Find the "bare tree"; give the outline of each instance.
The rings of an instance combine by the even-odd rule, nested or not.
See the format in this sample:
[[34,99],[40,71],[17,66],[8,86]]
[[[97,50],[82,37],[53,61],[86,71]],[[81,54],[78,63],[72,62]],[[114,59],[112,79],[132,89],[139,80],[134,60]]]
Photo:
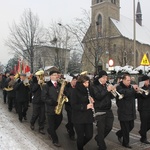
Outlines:
[[33,72],[33,68],[34,52],[34,46],[38,44],[40,39],[44,36],[43,28],[39,26],[39,20],[38,16],[33,14],[30,9],[26,9],[28,10],[25,10],[22,16],[19,24],[14,23],[9,29],[10,29],[10,34],[7,40],[6,39],[6,44],[11,50],[24,58],[30,63],[31,71],[32,72]]

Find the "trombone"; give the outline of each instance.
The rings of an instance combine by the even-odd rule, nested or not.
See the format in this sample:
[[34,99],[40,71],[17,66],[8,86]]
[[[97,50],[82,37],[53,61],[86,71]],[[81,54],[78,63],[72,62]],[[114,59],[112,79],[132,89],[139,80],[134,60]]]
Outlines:
[[[125,96],[124,95],[119,93],[117,90],[111,90],[111,94],[112,93],[114,97],[117,97],[118,94],[118,98],[121,99]],[[112,85],[113,86],[112,84],[106,82],[106,86]]]

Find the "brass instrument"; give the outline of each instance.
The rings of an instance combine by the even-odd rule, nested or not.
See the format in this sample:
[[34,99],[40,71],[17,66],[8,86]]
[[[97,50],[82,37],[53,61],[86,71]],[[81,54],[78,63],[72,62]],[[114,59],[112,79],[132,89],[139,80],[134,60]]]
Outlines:
[[7,91],[12,91],[13,89],[13,85],[14,87],[15,81],[14,80],[10,80],[8,84],[8,87],[3,89]]
[[141,88],[139,88],[138,91],[138,93],[142,94],[144,91],[145,95],[148,95],[150,91],[149,90],[145,90]]
[[[92,112],[93,110],[93,117],[96,119],[97,116],[102,115],[107,113],[105,112],[95,112],[95,108],[93,106]],[[89,90],[89,88],[87,88],[87,90],[89,102],[90,103],[94,103],[92,102],[91,102],[91,98]]]
[[[124,95],[119,93],[117,90],[112,90],[111,92],[115,98],[118,94],[118,98],[121,99],[125,96]],[[107,86],[110,85],[114,86],[112,84],[108,83],[106,83]]]
[[24,81],[23,79],[23,84],[26,86],[30,86],[29,79],[27,77]]
[[38,82],[40,85],[41,91],[42,89],[42,87],[44,83],[44,71],[42,70],[40,70],[36,72],[35,75],[38,76],[39,76],[39,78]]
[[63,80],[63,82],[62,82],[60,90],[57,101],[58,103],[56,107],[55,108],[55,113],[58,115],[61,113],[63,106],[65,102],[68,102],[68,98],[63,94],[65,86],[66,86],[67,82],[68,81]]

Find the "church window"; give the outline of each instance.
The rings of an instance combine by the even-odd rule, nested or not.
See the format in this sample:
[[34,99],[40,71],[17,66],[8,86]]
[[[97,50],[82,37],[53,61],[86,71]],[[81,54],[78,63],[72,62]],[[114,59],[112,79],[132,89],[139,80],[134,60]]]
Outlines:
[[96,23],[97,29],[97,36],[100,37],[102,36],[102,17],[99,13]]
[[110,1],[114,4],[116,4],[116,0],[112,0]]
[[113,51],[116,52],[116,44],[114,44],[113,47]]

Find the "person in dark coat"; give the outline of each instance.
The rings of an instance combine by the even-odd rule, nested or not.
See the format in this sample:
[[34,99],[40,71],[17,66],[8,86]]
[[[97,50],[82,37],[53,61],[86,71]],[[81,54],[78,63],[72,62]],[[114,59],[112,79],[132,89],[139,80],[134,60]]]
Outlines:
[[71,97],[71,94],[73,90],[75,87],[77,81],[77,77],[75,76],[73,76],[72,81],[67,84],[65,88],[65,94],[67,97],[69,101],[65,103],[65,109],[67,113],[67,117],[68,121],[66,125],[65,124],[68,133],[71,140],[75,140],[75,133],[74,128],[71,117],[72,117],[72,109],[70,101]]
[[9,76],[9,73],[7,72],[6,71],[4,75],[2,75],[2,80],[1,87],[3,91],[3,99],[5,104],[6,104],[7,98],[7,91],[3,88],[5,88],[6,81]]
[[[134,128],[134,121],[136,118],[135,102],[136,96],[137,98],[138,85],[131,85],[131,78],[129,74],[124,74],[122,78],[122,80],[118,86],[117,85],[117,90],[119,93],[124,95],[122,99],[120,99],[116,98],[116,103],[118,107],[117,114],[118,112],[118,120],[120,121],[120,125],[121,129],[118,131],[116,133],[117,136],[119,141],[122,145],[123,146],[127,148],[132,148],[129,144],[129,135],[130,131]],[[122,138],[123,136],[123,140],[122,142]]]
[[140,128],[140,129],[139,133],[141,137],[140,141],[143,143],[148,144],[150,144],[149,140],[148,142],[147,139],[147,133],[150,128],[150,84],[149,77],[147,75],[143,75],[142,80],[144,82],[144,86],[140,88],[143,88],[141,89],[145,90],[145,93],[144,91],[138,95],[138,109],[140,116],[141,123]]
[[62,120],[62,111],[59,115],[55,113],[55,109],[58,103],[57,100],[58,100],[58,96],[60,91],[61,84],[58,81],[58,71],[53,70],[55,71],[50,71],[49,76],[50,74],[50,81],[47,82],[46,85],[43,86],[42,93],[42,99],[45,103],[46,104],[46,108],[48,124],[48,129],[47,129],[49,136],[52,141],[54,146],[59,147],[61,146],[59,142],[59,141],[56,131],[60,125]]
[[14,89],[15,81],[14,76],[15,75],[11,73],[9,77],[10,78],[7,78],[5,85],[5,89],[7,89],[6,92],[7,90],[8,104],[8,110],[11,112],[13,108],[14,105],[15,107],[16,99],[16,93]]
[[21,73],[20,75],[20,79],[18,79],[15,85],[16,95],[17,106],[19,121],[22,122],[22,119],[27,120],[26,114],[28,109],[29,93],[30,88],[29,87],[28,83],[26,83],[26,81],[29,82],[25,79],[27,79],[26,76],[26,74]]
[[71,97],[72,116],[72,121],[74,125],[77,136],[77,146],[78,150],[83,150],[83,147],[90,141],[93,136],[93,113],[92,111],[93,107],[93,103],[94,101],[92,97],[90,97],[91,93],[91,88],[90,90],[89,84],[90,80],[88,76],[84,75],[81,75],[78,79],[75,87],[72,92]]
[[107,79],[108,81],[108,76],[106,71],[102,70],[99,73],[98,77],[94,80],[93,87],[93,94],[95,102],[94,106],[95,108],[95,112],[101,112],[102,115],[100,115],[96,117],[97,121],[97,136],[96,134],[95,139],[99,148],[99,150],[106,150],[107,146],[106,148],[105,138],[110,132],[112,128],[114,119],[114,116],[111,109],[112,103],[111,104],[111,99],[114,98],[111,92],[113,90],[115,90],[115,87],[111,85],[106,85]]
[[[30,126],[31,129],[34,130],[34,125],[37,119],[38,119],[39,131],[39,133],[44,134],[45,134],[44,129],[45,113],[45,103],[42,101],[41,96],[42,87],[41,86],[41,82],[39,78],[39,75],[37,75],[38,76],[32,78],[32,85],[31,90],[33,99],[32,97],[32,105],[33,109],[32,112],[32,116],[30,122],[31,125]],[[36,75],[36,73],[34,74]]]

